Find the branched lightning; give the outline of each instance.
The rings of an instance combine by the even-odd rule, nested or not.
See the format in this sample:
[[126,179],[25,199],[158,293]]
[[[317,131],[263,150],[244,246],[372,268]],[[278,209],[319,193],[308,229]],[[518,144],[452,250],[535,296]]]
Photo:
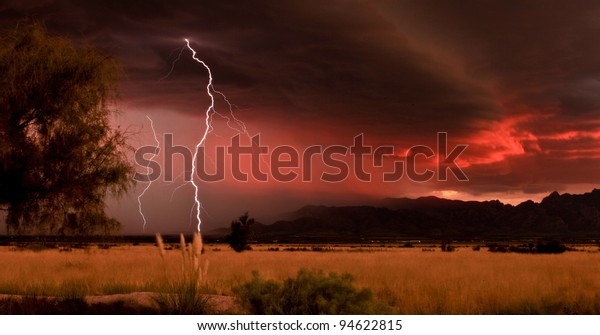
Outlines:
[[169,77],[172,73],[174,71],[175,65],[181,58],[182,54],[186,47],[184,45],[183,47],[176,49],[172,51],[170,56],[169,57],[176,51],[179,50],[178,56],[176,58],[172,63],[171,68],[167,74],[160,79],[161,81]]
[[204,146],[207,136],[212,130],[211,119],[212,121],[211,111],[215,112],[215,101],[214,96],[210,89],[214,90],[212,82],[213,82],[212,72],[209,66],[203,61],[196,57],[196,51],[191,47],[188,39],[185,39],[187,48],[191,50],[193,59],[204,66],[208,73],[209,79],[206,88],[206,90],[211,102],[205,113],[205,130],[200,141],[196,144],[192,161],[192,165],[190,181],[195,189],[194,199],[196,207],[196,214],[197,230],[200,231],[201,222],[201,204],[199,198],[199,188],[194,179],[196,172],[196,166],[197,158],[200,147]]
[[[143,231],[145,231],[145,229],[147,222],[145,215],[143,214],[141,198],[145,195],[146,192],[150,187],[153,181],[149,178],[148,183],[144,189],[140,194],[137,199],[138,199],[138,206],[139,212],[143,220]],[[157,148],[160,146],[160,142],[158,140],[154,126],[153,121],[150,117],[146,115],[146,116],[150,122],[150,124],[154,138],[155,142],[156,142]],[[149,177],[150,169],[149,163],[146,167],[146,171]],[[153,159],[157,156],[157,153],[153,153],[151,158],[149,162]]]
[[[191,215],[195,211],[198,233],[202,224],[201,214],[202,208],[199,196],[200,190],[194,179],[196,172],[196,164],[200,149],[205,145],[208,136],[213,130],[212,121],[215,114],[224,119],[228,127],[238,133],[243,133],[250,139],[250,135],[246,127],[245,123],[236,117],[234,111],[237,107],[229,101],[226,95],[220,91],[216,90],[213,85],[213,78],[211,69],[205,62],[197,57],[197,52],[192,48],[188,39],[185,39],[186,45],[180,48],[177,56],[173,62],[169,72],[160,80],[163,80],[170,76],[174,70],[176,63],[181,59],[183,51],[187,48],[192,52],[192,59],[203,66],[206,70],[208,74],[208,82],[206,86],[206,91],[210,99],[210,105],[206,108],[204,122],[205,128],[201,138],[195,146],[192,162],[191,175],[189,181],[194,188],[194,205],[191,210]],[[215,105],[215,95],[219,95],[227,105],[229,111],[225,114],[217,111]],[[144,221],[144,228],[146,221],[141,208],[141,198],[149,187],[151,183],[149,183],[138,198],[140,213]],[[171,201],[175,191],[187,183],[185,183],[176,188],[171,196]],[[152,120],[150,120],[153,131],[154,131]],[[155,139],[158,143],[155,133]],[[148,166],[148,173],[150,169]]]
[[[186,46],[192,53],[192,58],[203,66],[206,70],[208,74],[208,82],[206,86],[206,91],[210,99],[210,104],[206,110],[205,115],[205,129],[200,141],[196,144],[192,161],[193,162],[192,167],[190,181],[195,190],[194,197],[196,212],[197,231],[200,231],[200,227],[202,222],[201,217],[201,203],[199,199],[199,188],[194,179],[196,172],[196,163],[200,148],[204,146],[208,134],[212,132],[212,118],[214,114],[216,114],[225,119],[228,127],[237,132],[243,133],[249,136],[247,129],[245,124],[235,116],[233,110],[234,106],[223,93],[215,89],[213,85],[213,78],[211,69],[206,63],[197,57],[197,52],[192,48],[188,39],[185,38]],[[215,94],[218,94],[227,103],[229,110],[229,115],[225,115],[217,111],[215,107]],[[231,125],[232,121],[235,122],[235,126]],[[179,56],[176,61],[180,58]]]

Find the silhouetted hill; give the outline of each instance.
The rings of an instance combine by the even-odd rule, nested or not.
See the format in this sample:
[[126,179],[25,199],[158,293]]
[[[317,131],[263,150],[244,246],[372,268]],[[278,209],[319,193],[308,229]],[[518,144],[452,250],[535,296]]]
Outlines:
[[596,231],[600,230],[600,190],[595,189],[591,193],[587,193],[579,195],[564,194],[560,195],[555,191],[547,197],[543,199],[540,206],[545,210],[548,215],[555,217],[561,218],[564,223],[568,226],[568,231],[579,232]]
[[337,241],[371,239],[405,239],[409,238],[468,239],[496,237],[509,238],[538,237],[563,237],[595,238],[600,236],[600,189],[591,192],[577,195],[552,193],[540,202],[526,201],[516,206],[504,204],[499,201],[466,201],[442,199],[436,197],[384,199],[379,206],[350,206],[340,207],[318,206],[305,206],[290,215],[289,219],[278,221],[270,225],[255,225],[254,230],[255,238],[265,240],[316,240]]

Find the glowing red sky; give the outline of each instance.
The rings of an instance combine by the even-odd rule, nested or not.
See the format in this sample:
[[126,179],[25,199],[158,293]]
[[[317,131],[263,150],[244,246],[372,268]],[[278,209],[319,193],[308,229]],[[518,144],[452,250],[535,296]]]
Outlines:
[[[497,199],[513,203],[530,198],[537,200],[552,191],[567,192],[588,191],[599,184],[600,161],[600,5],[595,1],[319,1],[168,1],[20,1],[5,1],[0,6],[0,26],[12,28],[19,18],[28,16],[43,20],[51,33],[66,35],[82,43],[90,44],[120,59],[125,70],[116,107],[122,111],[117,123],[135,130],[132,146],[153,143],[145,115],[153,117],[158,133],[175,133],[175,143],[192,147],[201,134],[203,113],[209,100],[204,91],[207,79],[204,70],[185,53],[169,78],[161,81],[187,37],[214,72],[215,86],[240,107],[238,114],[252,134],[261,133],[262,142],[273,147],[284,144],[302,148],[312,144],[349,146],[354,136],[363,133],[367,144],[395,146],[400,152],[418,143],[435,147],[436,132],[447,132],[450,148],[461,143],[470,145],[459,161],[470,181],[460,183],[451,176],[447,182],[414,183],[404,179],[399,183],[360,182],[350,179],[342,183],[240,183],[229,180],[203,186],[201,190],[206,225],[210,228],[221,226],[247,209],[263,222],[305,204],[359,203],[375,198],[432,195],[466,199]],[[146,196],[150,232],[189,229],[192,187],[184,186],[172,195],[177,183],[156,183]],[[137,193],[146,185],[141,184],[127,198],[111,202],[111,210],[125,225],[125,232],[140,232],[141,220],[135,210]],[[214,132],[226,138],[232,135],[221,123]],[[214,136],[208,140],[214,145],[224,139]]]

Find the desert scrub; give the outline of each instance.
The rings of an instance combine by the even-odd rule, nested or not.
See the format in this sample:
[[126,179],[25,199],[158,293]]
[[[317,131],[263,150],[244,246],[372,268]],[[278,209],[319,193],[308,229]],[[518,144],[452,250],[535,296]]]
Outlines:
[[[182,256],[182,260],[181,273],[167,273],[165,265],[165,287],[159,296],[155,298],[161,314],[209,314],[214,311],[206,295],[207,291],[204,281],[208,267],[208,261],[205,261],[203,267],[201,262],[202,246],[202,239],[199,233],[195,233],[191,244],[187,246],[183,234],[180,235],[180,248]],[[163,262],[165,262],[165,255],[164,244],[160,234],[156,234],[157,245]]]
[[239,297],[241,303],[253,314],[315,315],[322,314],[332,315],[339,314],[382,314],[387,312],[387,308],[374,300],[372,292],[368,289],[357,290],[352,284],[352,276],[348,274],[339,275],[335,273],[325,274],[321,271],[309,271],[302,268],[297,274],[296,278],[288,278],[281,283],[271,280],[263,280],[258,272],[254,271],[252,280],[233,289],[234,293]]

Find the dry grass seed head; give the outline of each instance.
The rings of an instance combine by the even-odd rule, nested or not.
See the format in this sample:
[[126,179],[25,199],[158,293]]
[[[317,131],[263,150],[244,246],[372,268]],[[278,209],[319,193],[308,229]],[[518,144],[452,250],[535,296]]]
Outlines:
[[186,244],[184,234],[180,234],[180,247],[182,254],[182,256],[185,260]]
[[156,236],[156,241],[161,257],[164,258],[165,254],[165,252],[164,243],[161,235],[159,234],[161,233],[157,233]]

